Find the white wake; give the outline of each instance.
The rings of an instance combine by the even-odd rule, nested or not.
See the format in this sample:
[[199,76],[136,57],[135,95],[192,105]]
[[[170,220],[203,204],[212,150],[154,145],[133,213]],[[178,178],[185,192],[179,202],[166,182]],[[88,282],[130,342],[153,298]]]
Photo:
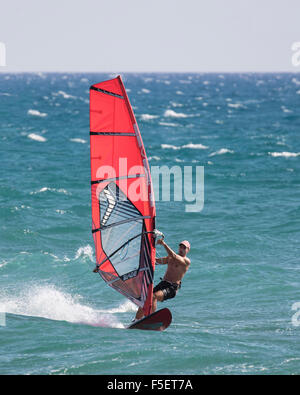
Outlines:
[[0,312],[8,313],[26,316],[39,317],[53,320],[84,324],[94,326],[120,328],[124,328],[124,326],[114,314],[117,313],[136,311],[136,307],[131,302],[127,301],[122,304],[118,307],[108,310],[100,310],[81,302],[81,297],[72,295],[62,291],[51,285],[45,286],[32,286],[25,290],[19,292],[15,295],[10,295],[3,291],[0,291]]

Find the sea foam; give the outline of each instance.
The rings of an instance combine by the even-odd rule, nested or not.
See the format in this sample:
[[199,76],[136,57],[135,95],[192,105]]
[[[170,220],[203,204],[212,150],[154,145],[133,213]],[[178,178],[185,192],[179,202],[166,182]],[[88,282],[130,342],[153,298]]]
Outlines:
[[85,144],[87,141],[83,139],[77,138],[73,138],[69,140],[72,142],[73,142]]
[[171,127],[175,127],[179,126],[179,124],[168,122],[159,122],[159,125],[164,126]]
[[158,116],[157,115],[145,114],[141,114],[140,118],[142,119],[140,120],[146,121],[158,118]]
[[189,143],[190,144],[183,145],[182,148],[198,149],[206,149],[209,147],[201,144],[197,144]]
[[65,92],[61,90],[59,91],[58,91],[56,95],[62,96],[63,98],[68,99],[73,98],[71,99],[75,98],[74,96],[70,95]]
[[186,149],[207,149],[208,147],[204,145],[200,144],[196,144],[191,143],[180,146],[177,146],[169,144],[161,144],[161,148],[164,149],[171,149],[175,150]]
[[41,142],[45,142],[48,140],[42,136],[32,133],[30,133],[27,137],[33,140]]
[[270,155],[274,157],[285,157],[287,158],[292,157],[296,157],[300,155],[300,152],[296,153],[292,152],[269,152],[269,156]]
[[187,115],[183,113],[178,113],[174,111],[169,109],[170,110],[166,110],[164,114],[165,117],[180,118],[187,118]]
[[45,192],[49,191],[51,192],[55,192],[62,193],[67,195],[70,194],[68,191],[62,188],[58,189],[45,187],[43,187],[37,191],[31,192],[30,193],[31,195]]
[[222,155],[228,153],[234,153],[234,151],[226,148],[221,148],[221,149],[217,151],[210,154],[209,156]]
[[228,105],[227,103],[228,107],[237,109],[242,108],[246,108],[243,104],[239,103],[228,103]]
[[148,157],[148,159],[149,161],[154,160],[159,161],[160,159],[160,157],[156,156],[152,156]]
[[80,247],[77,251],[75,256],[75,260],[79,259],[80,258],[85,258],[85,257],[89,258],[89,260],[93,262],[95,261],[93,248],[89,244],[83,247]]
[[27,113],[30,115],[35,116],[42,117],[46,117],[47,115],[47,113],[41,113],[41,112],[37,110],[29,109]]

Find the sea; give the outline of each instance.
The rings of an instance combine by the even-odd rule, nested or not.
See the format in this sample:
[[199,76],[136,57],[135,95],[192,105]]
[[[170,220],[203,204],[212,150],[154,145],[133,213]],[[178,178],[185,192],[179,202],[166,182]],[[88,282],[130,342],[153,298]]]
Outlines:
[[[96,264],[91,226],[89,119],[89,86],[116,76],[110,73],[0,73],[0,373],[27,375],[209,375],[300,374],[300,75],[296,73],[121,73],[131,103],[140,129],[150,166],[189,167],[193,169],[192,190],[196,191],[196,168],[203,168],[203,203],[198,211],[188,211],[186,198],[164,200],[156,190],[157,228],[164,233],[167,244],[176,251],[181,240],[191,242],[190,258],[192,262],[176,297],[159,305],[171,309],[173,322],[164,332],[130,330],[125,329],[136,313],[136,306],[104,283],[100,276],[92,272]],[[165,266],[156,266],[155,285],[165,273]],[[158,246],[158,255],[164,256],[163,246]],[[178,184],[174,175],[171,183],[174,187]]]

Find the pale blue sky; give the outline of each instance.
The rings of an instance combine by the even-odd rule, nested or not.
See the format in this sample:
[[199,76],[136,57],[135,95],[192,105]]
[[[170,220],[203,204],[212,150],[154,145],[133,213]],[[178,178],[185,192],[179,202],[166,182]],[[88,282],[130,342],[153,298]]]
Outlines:
[[107,71],[111,72],[132,71],[192,71],[196,72],[241,71],[300,71],[300,66],[296,67],[292,65],[292,44],[300,41],[300,0],[126,0],[8,0],[0,0],[0,41],[6,44],[6,67],[0,67],[0,71]]

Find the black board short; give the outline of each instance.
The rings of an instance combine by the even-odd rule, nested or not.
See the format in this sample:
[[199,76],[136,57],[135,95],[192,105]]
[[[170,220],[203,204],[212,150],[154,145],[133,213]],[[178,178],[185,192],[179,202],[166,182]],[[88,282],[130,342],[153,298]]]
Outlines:
[[168,281],[162,280],[161,282],[154,287],[153,292],[154,293],[161,290],[163,292],[164,296],[164,300],[170,299],[175,297],[177,292],[180,287],[180,284],[174,283],[172,283]]

